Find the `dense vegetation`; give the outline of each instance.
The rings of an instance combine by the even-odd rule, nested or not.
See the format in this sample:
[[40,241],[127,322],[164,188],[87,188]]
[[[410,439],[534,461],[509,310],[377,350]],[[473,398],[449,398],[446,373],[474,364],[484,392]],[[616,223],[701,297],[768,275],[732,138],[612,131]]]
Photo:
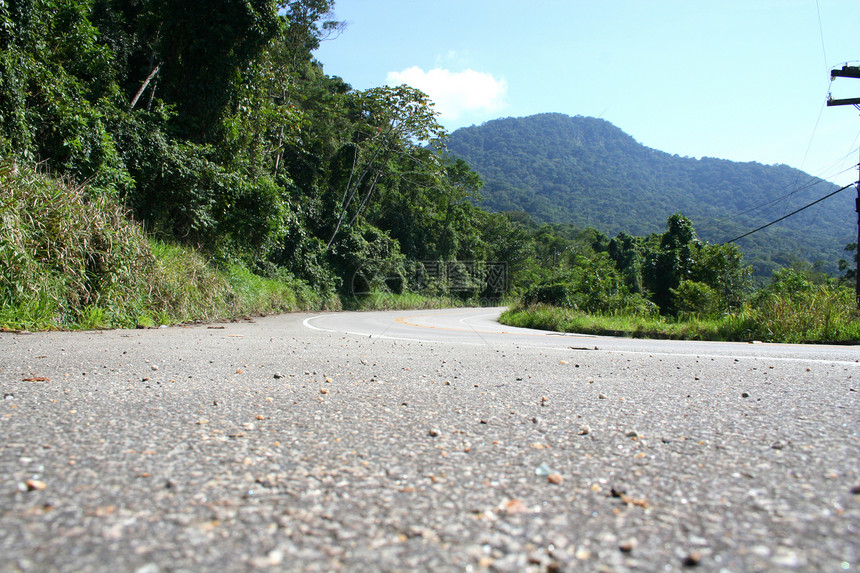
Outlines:
[[[485,179],[484,206],[499,211],[525,211],[537,220],[595,227],[610,235],[623,232],[641,235],[658,232],[668,217],[680,211],[694,220],[703,239],[716,243],[727,241],[778,218],[835,190],[836,186],[784,165],[768,166],[756,163],[738,163],[719,159],[679,157],[645,147],[606,120],[543,113],[532,117],[499,119],[453,132],[447,144],[450,151],[468,162]],[[835,274],[844,245],[854,240],[855,219],[852,193],[847,190],[810,209],[738,242],[758,275],[769,276],[774,270],[803,261],[818,265],[818,269]]]
[[[41,216],[36,212],[21,213],[30,203],[16,195],[21,174],[38,170],[76,183],[82,208],[127,209],[151,239],[190,248],[221,270],[237,266],[262,277],[309,286],[323,300],[386,288],[402,291],[417,282],[438,294],[453,290],[460,298],[502,294],[505,285],[496,284],[489,293],[482,275],[487,261],[508,260],[513,225],[505,216],[488,214],[473,205],[482,181],[462,162],[438,155],[444,133],[425,94],[406,86],[355,90],[338,78],[326,76],[311,52],[339,24],[331,19],[329,0],[181,2],[122,2],[111,0],[23,0],[0,3],[0,157],[4,158],[4,224],[8,230]],[[85,308],[112,307],[112,297],[101,288],[103,281],[125,283],[92,261],[83,261],[85,279],[70,279],[79,293],[40,294],[58,302],[55,324],[73,323]],[[16,308],[28,303],[37,274],[19,275],[11,230],[2,253],[3,307]],[[469,262],[452,290],[449,278],[458,260]],[[137,268],[153,264],[142,250]],[[54,255],[45,250],[36,263]]]
[[502,322],[512,325],[550,330],[586,333],[716,340],[757,340],[787,342],[831,341],[860,341],[860,324],[852,282],[854,270],[839,278],[832,278],[805,265],[780,269],[765,283],[756,287],[752,279],[752,267],[743,263],[743,255],[736,245],[714,245],[699,240],[691,221],[676,213],[668,219],[665,232],[639,238],[622,232],[610,240],[594,230],[579,234],[574,241],[566,241],[551,233],[537,235],[538,244],[544,243],[544,257],[553,257],[555,268],[545,271],[523,295],[520,303],[502,315]]
[[196,251],[144,236],[142,228],[127,219],[125,210],[109,197],[90,197],[82,187],[19,168],[16,174],[8,163],[0,166],[0,184],[3,190],[0,206],[0,324],[4,329],[47,329],[65,326],[87,328],[151,326],[195,320],[209,320],[264,313],[340,306],[338,299],[325,298],[298,280],[285,277],[275,280],[253,275],[239,264],[225,264],[215,269]]
[[[510,301],[608,316],[689,318],[732,314],[752,300],[750,273],[737,246],[702,243],[685,215],[671,215],[665,233],[649,232],[632,219],[619,219],[614,239],[572,217],[565,223],[540,223],[525,213],[491,213],[480,208],[482,179],[464,160],[444,151],[446,136],[426,95],[407,86],[355,90],[338,77],[329,77],[311,55],[320,42],[341,27],[331,14],[332,0],[246,0],[121,2],[117,0],[15,0],[0,3],[0,327],[9,328],[137,326],[304,308],[427,306],[442,295],[450,305]],[[606,178],[621,165],[641,168],[635,144],[603,136],[576,140],[584,161],[597,161],[590,147],[623,148],[593,167]],[[574,210],[597,207],[633,213],[609,186],[583,173],[573,185],[597,190],[600,200],[562,197]],[[685,206],[685,189],[696,191],[695,176],[670,184],[652,177],[676,208]],[[541,144],[565,163],[571,144],[558,136]],[[823,274],[800,268],[802,280],[827,281]],[[520,163],[542,165],[543,157],[529,158],[522,149]],[[497,180],[488,173],[493,200],[498,207]],[[777,301],[797,302],[779,290]],[[608,128],[592,120],[595,133]]]

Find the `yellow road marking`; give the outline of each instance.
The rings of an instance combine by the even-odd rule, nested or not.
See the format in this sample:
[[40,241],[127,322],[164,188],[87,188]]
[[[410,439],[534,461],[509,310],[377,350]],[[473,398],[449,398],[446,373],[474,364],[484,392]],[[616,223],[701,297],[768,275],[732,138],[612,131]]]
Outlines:
[[396,322],[403,325],[427,329],[455,332],[460,332],[484,334],[499,334],[540,337],[546,336],[546,334],[540,333],[518,333],[507,331],[481,331],[474,329],[463,329],[422,324],[408,321],[426,317],[437,316],[448,314],[456,314],[464,312],[462,311],[459,312],[426,314],[401,317],[396,319]]

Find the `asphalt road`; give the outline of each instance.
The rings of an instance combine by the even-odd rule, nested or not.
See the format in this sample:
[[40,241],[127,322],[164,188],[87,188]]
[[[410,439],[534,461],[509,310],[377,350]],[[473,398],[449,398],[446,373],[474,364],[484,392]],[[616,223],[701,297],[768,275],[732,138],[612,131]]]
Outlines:
[[494,308],[414,312],[276,316],[250,322],[143,330],[74,333],[0,334],[0,431],[0,571],[98,571],[152,573],[172,571],[857,571],[860,563],[860,457],[860,349],[848,347],[646,341],[527,331],[498,325]]

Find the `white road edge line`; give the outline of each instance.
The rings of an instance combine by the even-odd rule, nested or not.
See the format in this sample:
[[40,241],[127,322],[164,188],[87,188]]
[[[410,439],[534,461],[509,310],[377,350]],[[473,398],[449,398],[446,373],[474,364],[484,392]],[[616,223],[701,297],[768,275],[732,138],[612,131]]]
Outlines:
[[[729,358],[750,359],[758,361],[805,362],[851,366],[858,367],[860,363],[848,361],[785,357],[761,356],[753,356],[726,354],[675,353],[631,350],[621,350],[606,349],[597,351],[616,354],[630,354],[655,356],[715,358]],[[312,325],[310,321],[336,315],[332,314],[307,317],[302,324],[308,328],[319,331],[340,334],[347,334],[375,339],[382,339],[426,343],[434,343],[475,346],[483,346],[486,344],[458,341],[436,340],[378,335],[372,333],[327,329]],[[567,351],[567,348],[526,344],[519,344],[520,347],[548,350]]]
[[326,329],[311,324],[311,321],[317,319],[335,315],[330,314],[310,317],[303,320],[303,325],[308,328],[319,331],[338,334],[346,334],[374,339],[378,339],[402,341],[425,343],[437,343],[463,345],[478,346],[482,346],[485,344],[479,343],[457,341],[444,341],[412,338],[383,335],[361,332]]

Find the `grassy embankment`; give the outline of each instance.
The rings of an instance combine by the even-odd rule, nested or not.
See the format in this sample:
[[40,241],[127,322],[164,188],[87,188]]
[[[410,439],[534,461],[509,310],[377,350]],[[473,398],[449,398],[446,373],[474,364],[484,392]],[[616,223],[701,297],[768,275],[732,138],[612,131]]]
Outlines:
[[577,310],[543,305],[524,306],[516,305],[503,314],[500,321],[506,325],[566,332],[647,338],[728,341],[759,341],[792,343],[813,342],[860,343],[860,318],[854,306],[853,292],[849,288],[823,286],[797,300],[787,296],[763,296],[755,306],[747,305],[742,310],[716,318],[682,317],[607,315],[588,314]]
[[237,264],[214,266],[195,250],[148,238],[139,225],[129,221],[123,208],[110,198],[88,198],[85,188],[3,163],[0,167],[0,328],[17,330],[125,328],[197,321],[211,321],[277,312],[341,307],[336,297],[322,297],[299,280],[288,278],[276,280],[259,277]]

